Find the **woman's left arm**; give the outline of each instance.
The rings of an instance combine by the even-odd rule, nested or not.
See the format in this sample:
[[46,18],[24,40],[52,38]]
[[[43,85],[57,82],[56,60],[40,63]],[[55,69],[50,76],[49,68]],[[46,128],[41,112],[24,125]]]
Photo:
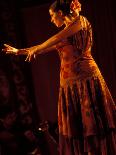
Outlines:
[[66,38],[74,34],[75,33],[76,33],[83,28],[82,27],[80,20],[79,20],[75,22],[70,25],[58,33],[47,40],[41,44],[36,46],[38,51],[39,49],[40,51],[50,47],[57,44],[57,43]]

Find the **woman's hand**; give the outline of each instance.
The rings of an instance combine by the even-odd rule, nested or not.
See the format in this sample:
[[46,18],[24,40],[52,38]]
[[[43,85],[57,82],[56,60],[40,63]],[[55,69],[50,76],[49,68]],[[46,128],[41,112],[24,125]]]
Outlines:
[[39,50],[39,45],[37,46],[35,46],[28,48],[28,52],[29,51],[27,56],[25,60],[25,61],[29,61],[29,62],[33,59],[31,58],[35,58],[37,53]]
[[26,60],[24,61],[29,61],[29,63],[32,59],[33,56],[35,58],[36,55],[39,50],[40,45],[31,47],[30,48],[18,49],[11,46],[7,44],[4,44],[4,48],[1,50],[3,51],[7,54],[22,55],[27,55]]
[[11,46],[7,44],[4,44],[4,48],[1,50],[3,51],[7,54],[17,54],[18,50],[18,49]]
[[29,49],[28,48],[20,49],[15,48],[7,44],[4,44],[4,48],[1,50],[3,51],[7,54],[21,55],[27,55],[29,53]]

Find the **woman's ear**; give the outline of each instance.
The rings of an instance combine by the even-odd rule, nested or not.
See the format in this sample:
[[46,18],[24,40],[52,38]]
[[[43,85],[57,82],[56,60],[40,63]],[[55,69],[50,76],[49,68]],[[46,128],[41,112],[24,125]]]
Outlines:
[[63,18],[64,16],[63,12],[60,10],[59,9],[58,14],[59,16]]

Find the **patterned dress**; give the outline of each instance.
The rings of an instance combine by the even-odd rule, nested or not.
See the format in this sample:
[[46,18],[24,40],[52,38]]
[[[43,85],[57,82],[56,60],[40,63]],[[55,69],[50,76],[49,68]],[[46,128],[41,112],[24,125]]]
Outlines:
[[116,107],[113,100],[111,95],[104,80],[98,67],[91,55],[92,39],[92,31],[91,26],[87,19],[83,16],[79,16],[78,21],[79,19],[81,23],[85,27],[73,35],[64,40],[57,45],[56,48],[59,54],[61,62],[60,79],[60,85],[58,107],[58,114],[59,136],[59,145],[60,155],[90,155],[89,152],[91,152],[91,155],[115,155],[116,153]]

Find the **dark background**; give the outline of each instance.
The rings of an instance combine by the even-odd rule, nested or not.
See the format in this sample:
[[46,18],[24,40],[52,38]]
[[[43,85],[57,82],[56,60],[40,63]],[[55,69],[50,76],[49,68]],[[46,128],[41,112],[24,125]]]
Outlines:
[[[24,61],[26,56],[21,56],[17,57],[8,55],[5,55],[2,51],[0,54],[0,106],[4,105],[11,104],[17,109],[20,115],[24,115],[26,113],[31,116],[36,127],[39,123],[43,121],[48,120],[52,122],[57,122],[57,102],[58,98],[59,78],[59,69],[60,65],[59,58],[56,51],[53,51],[44,55],[37,56],[36,60],[34,60],[30,63]],[[2,49],[4,43],[7,43],[18,48],[22,48],[27,47],[38,44],[44,41],[54,34],[58,31],[55,26],[50,23],[50,17],[48,11],[49,7],[53,0],[0,0],[0,48]],[[81,0],[82,8],[81,14],[86,16],[91,23],[93,28],[93,34],[94,42],[92,52],[92,54],[99,67],[113,97],[116,101],[116,32],[115,28],[116,26],[114,2],[113,0],[98,0],[94,1],[92,0],[84,1],[86,0]],[[31,112],[23,110],[30,106]]]

